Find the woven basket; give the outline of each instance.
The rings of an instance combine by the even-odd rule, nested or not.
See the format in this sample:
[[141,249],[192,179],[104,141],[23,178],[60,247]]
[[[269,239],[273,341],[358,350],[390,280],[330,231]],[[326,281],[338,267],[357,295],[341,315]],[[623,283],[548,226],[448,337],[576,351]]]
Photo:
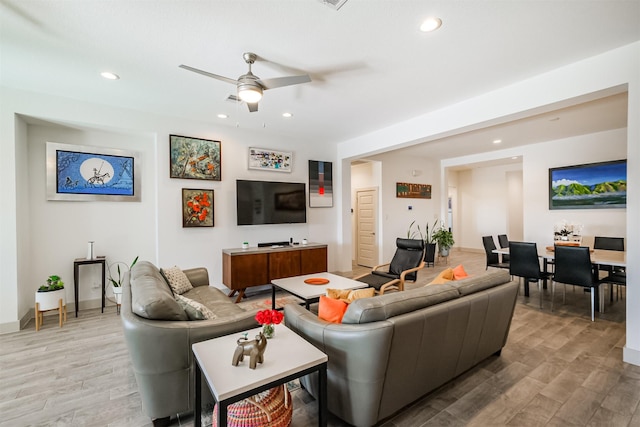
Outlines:
[[[285,427],[291,424],[293,408],[290,393],[284,384],[230,405],[227,407],[227,425],[230,427]],[[213,412],[212,427],[217,427],[217,421],[218,405],[216,405]]]

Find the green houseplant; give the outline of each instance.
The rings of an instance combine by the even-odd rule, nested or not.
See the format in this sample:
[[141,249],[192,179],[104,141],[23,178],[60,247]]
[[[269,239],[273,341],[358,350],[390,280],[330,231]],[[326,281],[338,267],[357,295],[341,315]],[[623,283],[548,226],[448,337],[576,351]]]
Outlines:
[[449,229],[445,228],[442,222],[439,227],[433,231],[432,237],[435,243],[437,243],[440,256],[448,256],[450,248],[455,244],[453,237],[453,233]]
[[[137,255],[132,263],[128,266],[123,262],[116,262],[110,265],[109,270],[109,276],[108,278],[112,286],[112,290],[114,295],[118,314],[122,299],[122,282],[124,278],[124,272],[121,268],[121,265],[123,265],[129,270],[135,265],[139,257]],[[112,273],[114,265],[117,273],[116,278]]]
[[407,238],[413,239],[419,236],[424,241],[425,251],[424,260],[427,266],[430,264],[434,265],[435,260],[435,256],[436,242],[434,239],[434,232],[436,231],[438,220],[436,219],[430,229],[428,222],[425,226],[424,233],[418,224],[415,231],[413,227],[416,221],[414,220],[410,225],[407,234]]
[[59,290],[64,289],[64,283],[58,275],[52,275],[47,278],[46,284],[39,287],[37,292],[47,292]]

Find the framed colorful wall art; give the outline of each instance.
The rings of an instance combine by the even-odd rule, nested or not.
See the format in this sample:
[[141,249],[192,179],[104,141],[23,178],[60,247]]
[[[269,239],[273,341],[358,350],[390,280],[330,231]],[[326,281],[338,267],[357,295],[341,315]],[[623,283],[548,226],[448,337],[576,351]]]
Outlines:
[[177,178],[220,181],[221,181],[221,142],[217,141],[176,135],[170,135],[170,178]]
[[132,151],[115,149],[47,142],[46,146],[47,172],[47,200],[82,201],[141,201],[140,178],[140,163],[138,154]]

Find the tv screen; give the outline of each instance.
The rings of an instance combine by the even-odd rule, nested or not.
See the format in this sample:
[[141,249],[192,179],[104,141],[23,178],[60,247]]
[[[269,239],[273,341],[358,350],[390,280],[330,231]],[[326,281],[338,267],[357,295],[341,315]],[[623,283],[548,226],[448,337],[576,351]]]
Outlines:
[[549,209],[626,208],[626,191],[627,165],[626,160],[614,161],[561,167],[549,169]]
[[237,225],[285,224],[294,223],[306,223],[306,183],[237,180]]

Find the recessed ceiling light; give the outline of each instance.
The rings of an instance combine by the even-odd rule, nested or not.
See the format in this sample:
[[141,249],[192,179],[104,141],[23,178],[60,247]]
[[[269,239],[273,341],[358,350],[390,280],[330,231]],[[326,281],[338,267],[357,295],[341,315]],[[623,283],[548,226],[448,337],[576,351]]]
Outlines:
[[110,72],[102,72],[101,75],[103,78],[111,80],[117,80],[121,78],[116,74],[111,72]]
[[511,159],[516,160],[518,159],[518,156],[515,156],[511,157]]
[[435,17],[429,17],[421,24],[420,29],[421,31],[425,32],[429,32],[434,31],[441,27],[442,23],[442,19]]
[[502,140],[500,139],[497,139],[493,140],[494,145],[495,144],[498,144],[502,142]]
[[226,114],[221,114],[223,113],[217,115],[218,118],[224,119],[228,118],[228,115]]
[[286,112],[281,115],[286,118],[290,118],[294,115],[292,113]]

